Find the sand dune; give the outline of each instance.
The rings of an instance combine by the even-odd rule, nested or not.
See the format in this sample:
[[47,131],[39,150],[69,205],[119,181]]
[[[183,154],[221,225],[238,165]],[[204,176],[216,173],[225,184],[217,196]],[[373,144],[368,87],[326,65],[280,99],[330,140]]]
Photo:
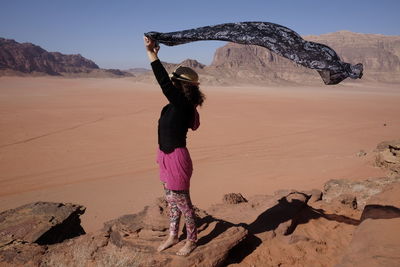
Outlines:
[[[100,228],[103,222],[123,214],[136,212],[155,198],[163,194],[159,181],[155,156],[157,141],[156,130],[159,113],[166,101],[155,84],[134,83],[131,79],[82,79],[1,77],[0,85],[0,210],[16,207],[22,204],[39,200],[80,203],[89,209],[82,217],[84,227],[88,232]],[[194,204],[203,208],[220,201],[223,194],[231,192],[240,192],[244,195],[269,194],[281,188],[311,189],[320,188],[328,180],[334,178],[362,179],[383,176],[382,170],[373,166],[372,151],[380,141],[398,138],[400,130],[400,90],[395,86],[367,85],[359,86],[348,84],[339,86],[303,87],[202,87],[208,99],[201,111],[201,126],[198,132],[190,132],[188,145],[194,161],[194,174],[192,180],[192,197]],[[368,153],[365,157],[356,156],[361,149]]]

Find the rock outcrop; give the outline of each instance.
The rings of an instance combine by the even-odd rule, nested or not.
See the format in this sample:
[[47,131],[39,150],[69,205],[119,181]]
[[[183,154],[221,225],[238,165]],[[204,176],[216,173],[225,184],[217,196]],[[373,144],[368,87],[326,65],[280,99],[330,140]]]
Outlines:
[[[169,221],[167,214],[167,203],[161,199],[157,199],[154,204],[147,207],[142,211],[136,214],[126,215],[105,223],[104,228],[100,231],[79,236],[56,244],[52,242],[40,245],[37,238],[25,237],[27,234],[20,234],[21,231],[25,233],[26,226],[37,213],[25,208],[37,205],[33,204],[4,212],[8,218],[17,210],[25,213],[26,220],[22,223],[11,224],[8,219],[1,221],[0,225],[5,229],[1,233],[5,232],[7,237],[12,235],[15,240],[3,240],[0,246],[0,262],[2,266],[28,265],[33,266],[79,266],[83,265],[104,266],[221,266],[227,257],[230,250],[243,240],[247,234],[247,230],[240,226],[215,218],[196,208],[197,221],[199,232],[198,246],[188,257],[180,257],[175,254],[182,245],[185,235],[182,228],[181,243],[161,253],[157,253],[157,246],[167,237]],[[57,210],[46,210],[40,221],[47,225],[49,220],[55,221],[48,218],[61,212]],[[41,205],[49,205],[61,208],[69,205],[41,203]],[[70,228],[58,227],[61,232],[65,231]]]
[[279,190],[271,196],[265,195],[259,195],[247,198],[248,202],[244,202],[236,204],[215,204],[209,210],[210,214],[217,216],[225,220],[240,224],[248,230],[248,235],[246,239],[233,249],[227,263],[233,266],[284,266],[288,265],[303,266],[331,266],[338,261],[346,246],[352,238],[347,234],[337,237],[334,231],[344,231],[350,234],[358,222],[359,211],[344,207],[340,211],[347,210],[346,216],[335,212],[330,204],[320,200],[322,191],[314,189],[309,191]]
[[400,263],[400,207],[400,182],[386,187],[382,192],[373,196],[368,200],[361,217],[361,223],[354,232],[354,236],[341,262],[337,267],[358,266],[398,266]]
[[19,43],[13,40],[0,38],[0,69],[10,69],[24,73],[41,72],[51,75],[59,75],[64,72],[88,72],[94,69],[99,69],[99,67],[92,61],[85,58],[80,55],[66,55],[56,52],[48,52],[39,46],[29,43]]
[[399,239],[400,241],[400,233],[399,228],[400,222],[400,218],[388,220],[385,219],[368,220],[360,224],[354,232],[354,236],[345,255],[337,267],[371,266],[384,267],[399,266],[400,260],[399,252],[400,248]]
[[58,203],[38,202],[29,204],[0,213],[0,266],[20,266],[24,265],[31,266],[38,266],[46,250],[47,245],[58,243],[71,238],[86,234],[80,223],[80,215],[85,212],[85,208],[79,205]]
[[244,45],[230,43],[216,50],[212,64],[207,70],[215,73],[217,77],[239,84],[292,84],[296,82],[318,82],[319,76],[316,72],[296,64],[285,58],[281,57],[262,47],[250,45]]
[[[197,223],[199,232],[198,246],[189,256],[181,257],[175,254],[183,244],[185,233],[182,219],[179,238],[180,243],[160,253],[157,252],[157,247],[168,235],[168,205],[161,197],[138,213],[123,216],[105,223],[103,229],[93,233],[83,234],[74,230],[80,228],[78,217],[85,210],[81,206],[69,204],[45,203],[35,203],[1,213],[0,226],[1,231],[0,262],[2,266],[180,266],[252,266],[273,266],[277,265],[318,266],[394,266],[400,261],[397,255],[400,244],[397,234],[399,225],[400,183],[394,180],[378,193],[366,198],[366,204],[363,210],[353,208],[340,202],[321,200],[321,191],[315,189],[310,191],[280,190],[271,195],[259,195],[246,198],[240,194],[227,194],[226,200],[236,200],[228,203],[214,204],[207,212],[196,208]],[[379,185],[381,180],[373,181],[363,181],[369,185]],[[72,230],[73,235],[58,235]],[[65,221],[74,221],[75,228]],[[31,227],[36,219],[38,227]],[[346,191],[337,189],[347,195]]]
[[[200,75],[200,83],[210,85],[246,85],[250,84],[263,85],[292,85],[296,84],[313,85],[319,85],[324,84],[316,71],[306,68],[273,53],[267,49],[259,46],[243,45],[232,43],[228,43],[215,51],[213,61],[208,67],[192,59],[181,62],[182,65],[194,68]],[[304,39],[325,44],[333,48],[344,61],[351,63],[361,62],[364,66],[364,76],[356,83],[373,82],[400,83],[400,36],[387,36],[375,34],[364,34],[344,31],[316,36],[303,36]],[[139,81],[151,81],[152,72],[148,72],[145,76],[138,77]],[[166,68],[170,71],[179,64],[165,63]],[[351,78],[344,81],[351,81]]]
[[[167,205],[164,200],[160,199],[153,205],[148,207],[140,213],[133,216],[124,216],[105,224],[105,230],[110,233],[110,243],[119,248],[130,251],[128,255],[137,255],[130,259],[140,266],[220,266],[226,259],[230,250],[244,239],[248,231],[244,228],[222,220],[217,219],[211,216],[204,211],[196,209],[197,223],[199,232],[198,237],[198,246],[189,256],[185,257],[176,256],[176,253],[183,244],[179,244],[161,253],[157,253],[156,250],[159,245],[168,235],[168,228],[169,222],[167,214]],[[181,225],[182,227],[180,239],[182,241],[186,238],[183,227],[184,221],[182,220]]]
[[398,77],[400,70],[400,36],[389,36],[378,34],[364,34],[347,31],[341,31],[333,33],[324,34],[317,36],[305,36],[304,38],[310,41],[318,42],[326,44],[334,49],[345,62],[361,62],[364,66],[364,78],[379,81],[393,82],[394,81],[399,82],[400,78]]
[[[255,83],[286,83],[291,82],[305,84],[314,84],[321,83],[319,75],[314,71],[298,65],[285,58],[279,56],[262,47],[230,43],[216,50],[210,70],[217,72],[219,77],[224,77],[238,82]],[[354,63],[359,62],[364,65],[365,72],[361,81],[368,81],[396,83],[400,82],[400,36],[387,36],[375,34],[363,34],[346,31],[341,31],[333,33],[325,34],[318,36],[304,36],[303,38],[307,40],[325,44],[334,49],[345,62]]]
[[400,182],[386,186],[382,192],[371,197],[367,202],[360,219],[362,221],[369,219],[385,219],[400,218]]
[[230,194],[225,194],[223,197],[223,203],[226,204],[236,204],[244,202],[249,202],[239,193],[228,193]]
[[[323,84],[320,77],[316,71],[300,66],[285,58],[279,56],[262,47],[229,43],[216,50],[211,64],[206,66],[193,59],[187,59],[179,64],[169,63],[163,63],[169,72],[179,65],[188,66],[200,73],[200,83],[211,85],[245,85],[249,84],[268,85],[314,84],[319,85]],[[364,77],[356,83],[365,82],[375,82],[400,83],[400,36],[388,36],[376,34],[364,34],[345,31],[334,32],[317,36],[304,36],[304,39],[325,44],[333,48],[343,60],[350,63],[361,62],[364,66]],[[17,73],[30,75],[44,73],[51,75],[59,75],[77,77],[115,77],[136,76],[137,71],[102,70],[93,62],[79,55],[65,55],[55,52],[48,52],[40,47],[29,43],[18,43],[13,40],[0,38],[0,75],[8,75]],[[141,82],[155,82],[151,71],[142,69],[135,79]]]
[[133,75],[119,70],[109,69],[101,69],[92,61],[79,54],[73,55],[67,55],[57,52],[49,52],[39,46],[29,43],[19,43],[13,40],[9,39],[0,38],[0,75],[8,74],[37,75],[43,74],[61,76],[88,76],[92,77],[101,76],[114,77],[127,76],[131,76]]
[[377,146],[376,151],[376,165],[383,168],[387,169],[390,171],[390,175],[400,175],[400,140],[395,140],[391,141],[388,141],[382,142]]
[[66,239],[85,234],[85,232],[80,225],[80,215],[85,212],[85,207],[78,205],[57,203],[39,202],[29,204],[0,213],[0,244],[3,245],[9,242],[23,242],[36,243],[41,245],[59,243]]
[[[246,202],[241,194],[228,194],[236,199],[240,196],[240,201],[235,204],[219,204],[210,209],[211,214],[196,208],[197,223],[199,231],[198,247],[187,257],[175,256],[176,251],[184,244],[179,244],[161,253],[156,252],[157,246],[168,236],[168,210],[167,203],[161,198],[137,214],[126,215],[106,223],[101,231],[78,236],[74,238],[66,239],[62,242],[53,244],[38,244],[31,238],[23,242],[3,242],[0,248],[0,262],[4,265],[76,266],[81,264],[103,266],[219,266],[234,262],[245,257],[261,243],[274,237],[290,235],[298,224],[297,218],[301,211],[307,207],[307,202],[311,196],[300,192],[283,190],[272,196],[255,196]],[[185,233],[182,222],[180,241],[185,240]],[[15,210],[25,210],[27,215],[32,213],[21,207]],[[53,204],[62,208],[64,204]],[[20,229],[18,223],[13,229]],[[11,215],[13,210],[4,212]],[[42,218],[47,223],[48,217]],[[56,209],[52,212],[58,213]]]
[[[198,246],[190,255],[183,257],[175,255],[185,240],[184,218],[182,218],[178,244],[158,254],[157,247],[168,235],[168,205],[164,199],[160,198],[140,212],[123,216],[105,223],[102,230],[86,234],[80,225],[79,217],[86,210],[82,206],[70,204],[40,202],[26,205],[0,213],[0,266],[7,266],[227,266],[341,266],[398,266],[400,262],[400,176],[391,176],[360,181],[334,180],[326,182],[323,192],[317,189],[307,191],[287,190],[280,190],[271,195],[260,195],[245,197],[239,193],[225,194],[221,203],[212,206],[206,211],[195,208],[198,231]],[[390,149],[397,142],[385,142],[378,146],[377,155],[386,149]],[[381,167],[392,169],[396,164]]]
[[366,204],[367,200],[376,194],[380,193],[387,185],[400,182],[400,177],[380,177],[382,178],[369,179],[361,181],[352,181],[344,179],[334,179],[329,181],[324,185],[323,200],[329,203],[336,202],[349,206],[353,208],[358,208],[359,210],[363,210]]

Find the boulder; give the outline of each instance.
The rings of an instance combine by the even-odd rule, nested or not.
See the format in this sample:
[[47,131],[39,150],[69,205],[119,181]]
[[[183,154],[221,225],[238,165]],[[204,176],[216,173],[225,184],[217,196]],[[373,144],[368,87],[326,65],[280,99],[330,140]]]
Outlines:
[[[328,203],[335,202],[341,203],[348,206],[357,207],[360,211],[365,207],[367,200],[376,194],[380,193],[384,188],[387,185],[398,182],[400,181],[400,177],[383,177],[381,178],[373,178],[361,181],[352,181],[344,179],[337,179],[329,180],[324,186],[323,195],[322,200]],[[354,204],[354,198],[357,201]]]
[[86,233],[80,224],[80,215],[85,212],[85,207],[80,205],[59,203],[40,202],[36,202],[19,207],[15,209],[11,209],[0,213],[0,246],[11,242],[18,241],[41,244],[53,244]]
[[304,207],[307,203],[310,196],[304,193],[300,192],[292,192],[285,197],[285,198],[288,203],[296,204],[300,206],[300,207]]
[[303,192],[307,195],[309,195],[311,196],[309,200],[308,199],[308,203],[312,203],[322,200],[323,194],[323,192],[321,190],[317,189],[313,189],[309,191],[305,191]]
[[338,195],[337,201],[343,205],[347,206],[353,209],[357,209],[357,197],[352,194],[343,194],[339,196]]
[[367,155],[367,151],[366,153],[365,151],[361,149],[362,150],[358,151],[356,155],[359,157],[363,157]]
[[168,205],[164,198],[160,197],[155,200],[151,205],[145,207],[141,212],[134,214],[124,215],[114,220],[109,221],[104,224],[104,230],[107,231],[112,227],[117,227],[121,231],[130,232],[132,233],[142,229],[157,231],[163,231],[167,230],[169,226],[168,211]]
[[400,217],[400,182],[393,184],[389,185],[380,193],[375,195],[368,200],[366,205],[362,213],[360,220],[363,221],[367,219],[387,219],[396,218]]
[[400,139],[397,140],[380,142],[377,147],[375,151],[376,151],[376,165],[383,168],[387,169],[393,173],[396,174],[400,174]]
[[338,266],[342,267],[353,266],[398,266],[400,263],[400,255],[399,257],[400,246],[400,182],[388,185],[379,193],[371,197],[367,202],[360,219],[361,223],[355,231],[350,245]]
[[39,245],[35,243],[27,243],[24,241],[18,241],[14,240],[0,246],[0,266],[4,267],[9,266],[39,266],[42,261],[42,258],[46,251],[46,247]]
[[230,194],[225,194],[223,197],[223,203],[226,204],[237,204],[245,202],[249,202],[239,193],[228,193]]
[[67,203],[36,202],[36,203],[27,204],[17,208],[8,210],[0,213],[0,266],[38,266],[47,249],[47,245],[54,244],[86,233],[80,224],[80,215],[86,211],[84,206]]
[[373,266],[386,267],[399,266],[400,260],[399,252],[400,250],[400,218],[393,219],[372,219],[364,220],[355,230],[353,238],[347,250],[340,263],[335,267],[352,267],[357,266],[368,267]]

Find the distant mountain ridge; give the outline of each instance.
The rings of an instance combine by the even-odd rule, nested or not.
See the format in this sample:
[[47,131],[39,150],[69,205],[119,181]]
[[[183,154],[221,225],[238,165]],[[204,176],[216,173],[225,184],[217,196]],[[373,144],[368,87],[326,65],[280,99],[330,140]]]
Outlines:
[[[193,59],[187,59],[178,64],[162,62],[169,72],[179,65],[187,66],[196,70],[200,75],[200,83],[210,85],[229,85],[252,84],[264,85],[297,84],[324,84],[316,71],[298,65],[287,59],[277,55],[265,48],[258,46],[228,43],[215,51],[212,63],[207,66]],[[52,75],[59,75],[77,77],[116,77],[135,76],[135,81],[146,82],[156,82],[150,70],[137,68],[125,71],[117,70],[102,70],[94,62],[79,55],[66,55],[56,52],[48,52],[40,47],[29,43],[20,44],[12,40],[0,38],[0,76],[10,70],[31,75],[36,72]],[[325,44],[334,49],[342,60],[351,64],[362,63],[364,67],[364,75],[361,80],[353,80],[349,78],[344,81],[361,83],[368,82],[400,83],[400,36],[389,36],[378,34],[365,34],[346,31],[341,31],[327,34],[304,36],[306,40]]]
[[[285,58],[281,57],[262,47],[249,45],[241,45],[230,43],[216,50],[212,64],[211,63],[209,70],[213,70],[220,74],[224,74],[225,78],[240,82],[271,83],[277,82],[312,83],[322,81],[316,71],[300,66]],[[304,36],[306,40],[325,44],[334,49],[342,60],[351,64],[362,63],[364,66],[364,75],[361,81],[393,82],[400,83],[400,36],[388,36],[373,34],[366,34],[354,33],[347,31],[341,31],[339,32],[325,34],[318,36]],[[348,78],[346,82],[352,80]]]
[[[228,43],[215,51],[212,63],[206,66],[191,59],[179,63],[194,68],[200,75],[200,83],[210,85],[238,85],[243,84],[270,85],[311,84],[319,85],[324,84],[316,71],[306,68],[276,54],[263,47],[251,45],[244,45],[232,43]],[[364,34],[347,31],[341,31],[317,36],[313,35],[302,37],[306,40],[326,44],[335,50],[343,61],[353,64],[360,63],[364,64],[364,75],[361,80],[355,80],[348,78],[343,82],[352,82],[361,83],[368,82],[400,83],[400,36],[388,36],[377,34]],[[140,81],[151,81],[152,72],[140,77]],[[180,64],[163,63],[168,71]]]
[[108,70],[100,69],[99,66],[92,61],[79,54],[73,55],[67,55],[57,52],[49,52],[39,46],[29,43],[19,43],[11,39],[0,38],[0,71],[5,72],[28,74],[40,74],[70,76],[86,74],[90,74],[92,76],[119,76],[132,75],[122,71],[112,69]]
[[347,31],[340,31],[334,33],[324,34],[317,36],[305,36],[304,38],[311,41],[323,43],[328,45],[334,49],[345,62],[356,63],[361,62],[364,66],[364,75],[363,79],[381,82],[400,82],[400,36],[390,36],[378,34],[364,34]]

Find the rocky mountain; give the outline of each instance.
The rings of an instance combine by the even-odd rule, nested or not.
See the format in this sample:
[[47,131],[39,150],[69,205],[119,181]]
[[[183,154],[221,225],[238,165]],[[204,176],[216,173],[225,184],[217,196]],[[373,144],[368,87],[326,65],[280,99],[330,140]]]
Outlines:
[[241,83],[260,84],[266,83],[269,84],[283,84],[299,81],[300,79],[305,80],[319,81],[319,76],[315,71],[309,70],[271,52],[267,49],[259,46],[247,45],[243,45],[232,43],[228,44],[216,50],[212,64],[209,66],[208,71],[218,73],[219,79],[241,84]]
[[[310,84],[320,85],[324,83],[316,71],[298,65],[287,59],[277,55],[262,47],[256,46],[227,43],[226,45],[217,49],[212,62],[209,66],[204,65],[193,59],[187,59],[179,64],[163,62],[167,70],[171,71],[179,65],[187,66],[196,70],[200,75],[200,80],[203,85],[244,85],[248,84],[267,85]],[[40,47],[29,43],[18,43],[13,40],[0,38],[0,75],[20,73],[31,75],[36,73],[80,77],[115,77],[136,76],[136,80],[142,82],[155,82],[151,70],[141,69],[134,69],[126,71],[101,69],[93,62],[79,55],[65,55],[55,52],[48,52]],[[302,37],[307,40],[326,44],[336,51],[343,61],[355,64],[361,62],[364,66],[364,75],[361,80],[346,79],[344,83],[348,82],[365,83],[369,82],[400,83],[400,36],[388,36],[377,34],[364,34],[345,31],[334,32],[317,36],[313,35]]]
[[[300,66],[289,60],[273,53],[267,49],[259,46],[243,45],[232,43],[228,43],[216,50],[212,63],[208,66],[191,63],[195,61],[188,59],[180,63],[194,68],[200,73],[200,80],[202,84],[229,85],[244,85],[248,84],[267,85],[310,84],[319,85],[324,84],[316,71]],[[400,83],[400,36],[388,36],[376,34],[367,34],[355,33],[347,31],[340,31],[333,33],[325,34],[318,36],[304,36],[303,38],[307,40],[322,43],[328,45],[336,51],[343,61],[348,62],[353,64],[360,63],[364,64],[364,75],[361,80],[346,79],[344,82],[369,83],[369,82]],[[178,64],[165,63],[167,69]],[[152,76],[151,72],[146,75]]]
[[364,66],[364,75],[362,79],[386,82],[400,82],[400,36],[387,36],[379,34],[367,34],[355,33],[348,31],[341,31],[333,33],[320,35],[321,36],[309,36],[303,37],[307,40],[326,44],[334,49],[344,61],[354,63],[361,62]]
[[75,55],[67,55],[57,52],[49,52],[39,46],[29,43],[19,43],[10,39],[0,38],[0,74],[26,74],[30,75],[35,74],[40,74],[70,76],[81,76],[84,74],[87,76],[124,76],[129,73],[114,69],[108,70],[101,69],[94,62],[84,57],[79,54]]
[[[225,73],[226,79],[234,79],[240,82],[270,83],[275,81],[279,82],[312,83],[320,81],[319,75],[313,70],[297,65],[285,58],[279,56],[262,47],[230,43],[216,50],[210,70],[215,70],[218,74]],[[363,34],[346,31],[340,31],[334,33],[319,35],[321,36],[305,36],[304,39],[328,45],[336,51],[343,61],[348,62],[353,64],[360,63],[364,64],[364,75],[361,81],[392,82],[400,82],[400,36],[387,36],[375,34]]]

